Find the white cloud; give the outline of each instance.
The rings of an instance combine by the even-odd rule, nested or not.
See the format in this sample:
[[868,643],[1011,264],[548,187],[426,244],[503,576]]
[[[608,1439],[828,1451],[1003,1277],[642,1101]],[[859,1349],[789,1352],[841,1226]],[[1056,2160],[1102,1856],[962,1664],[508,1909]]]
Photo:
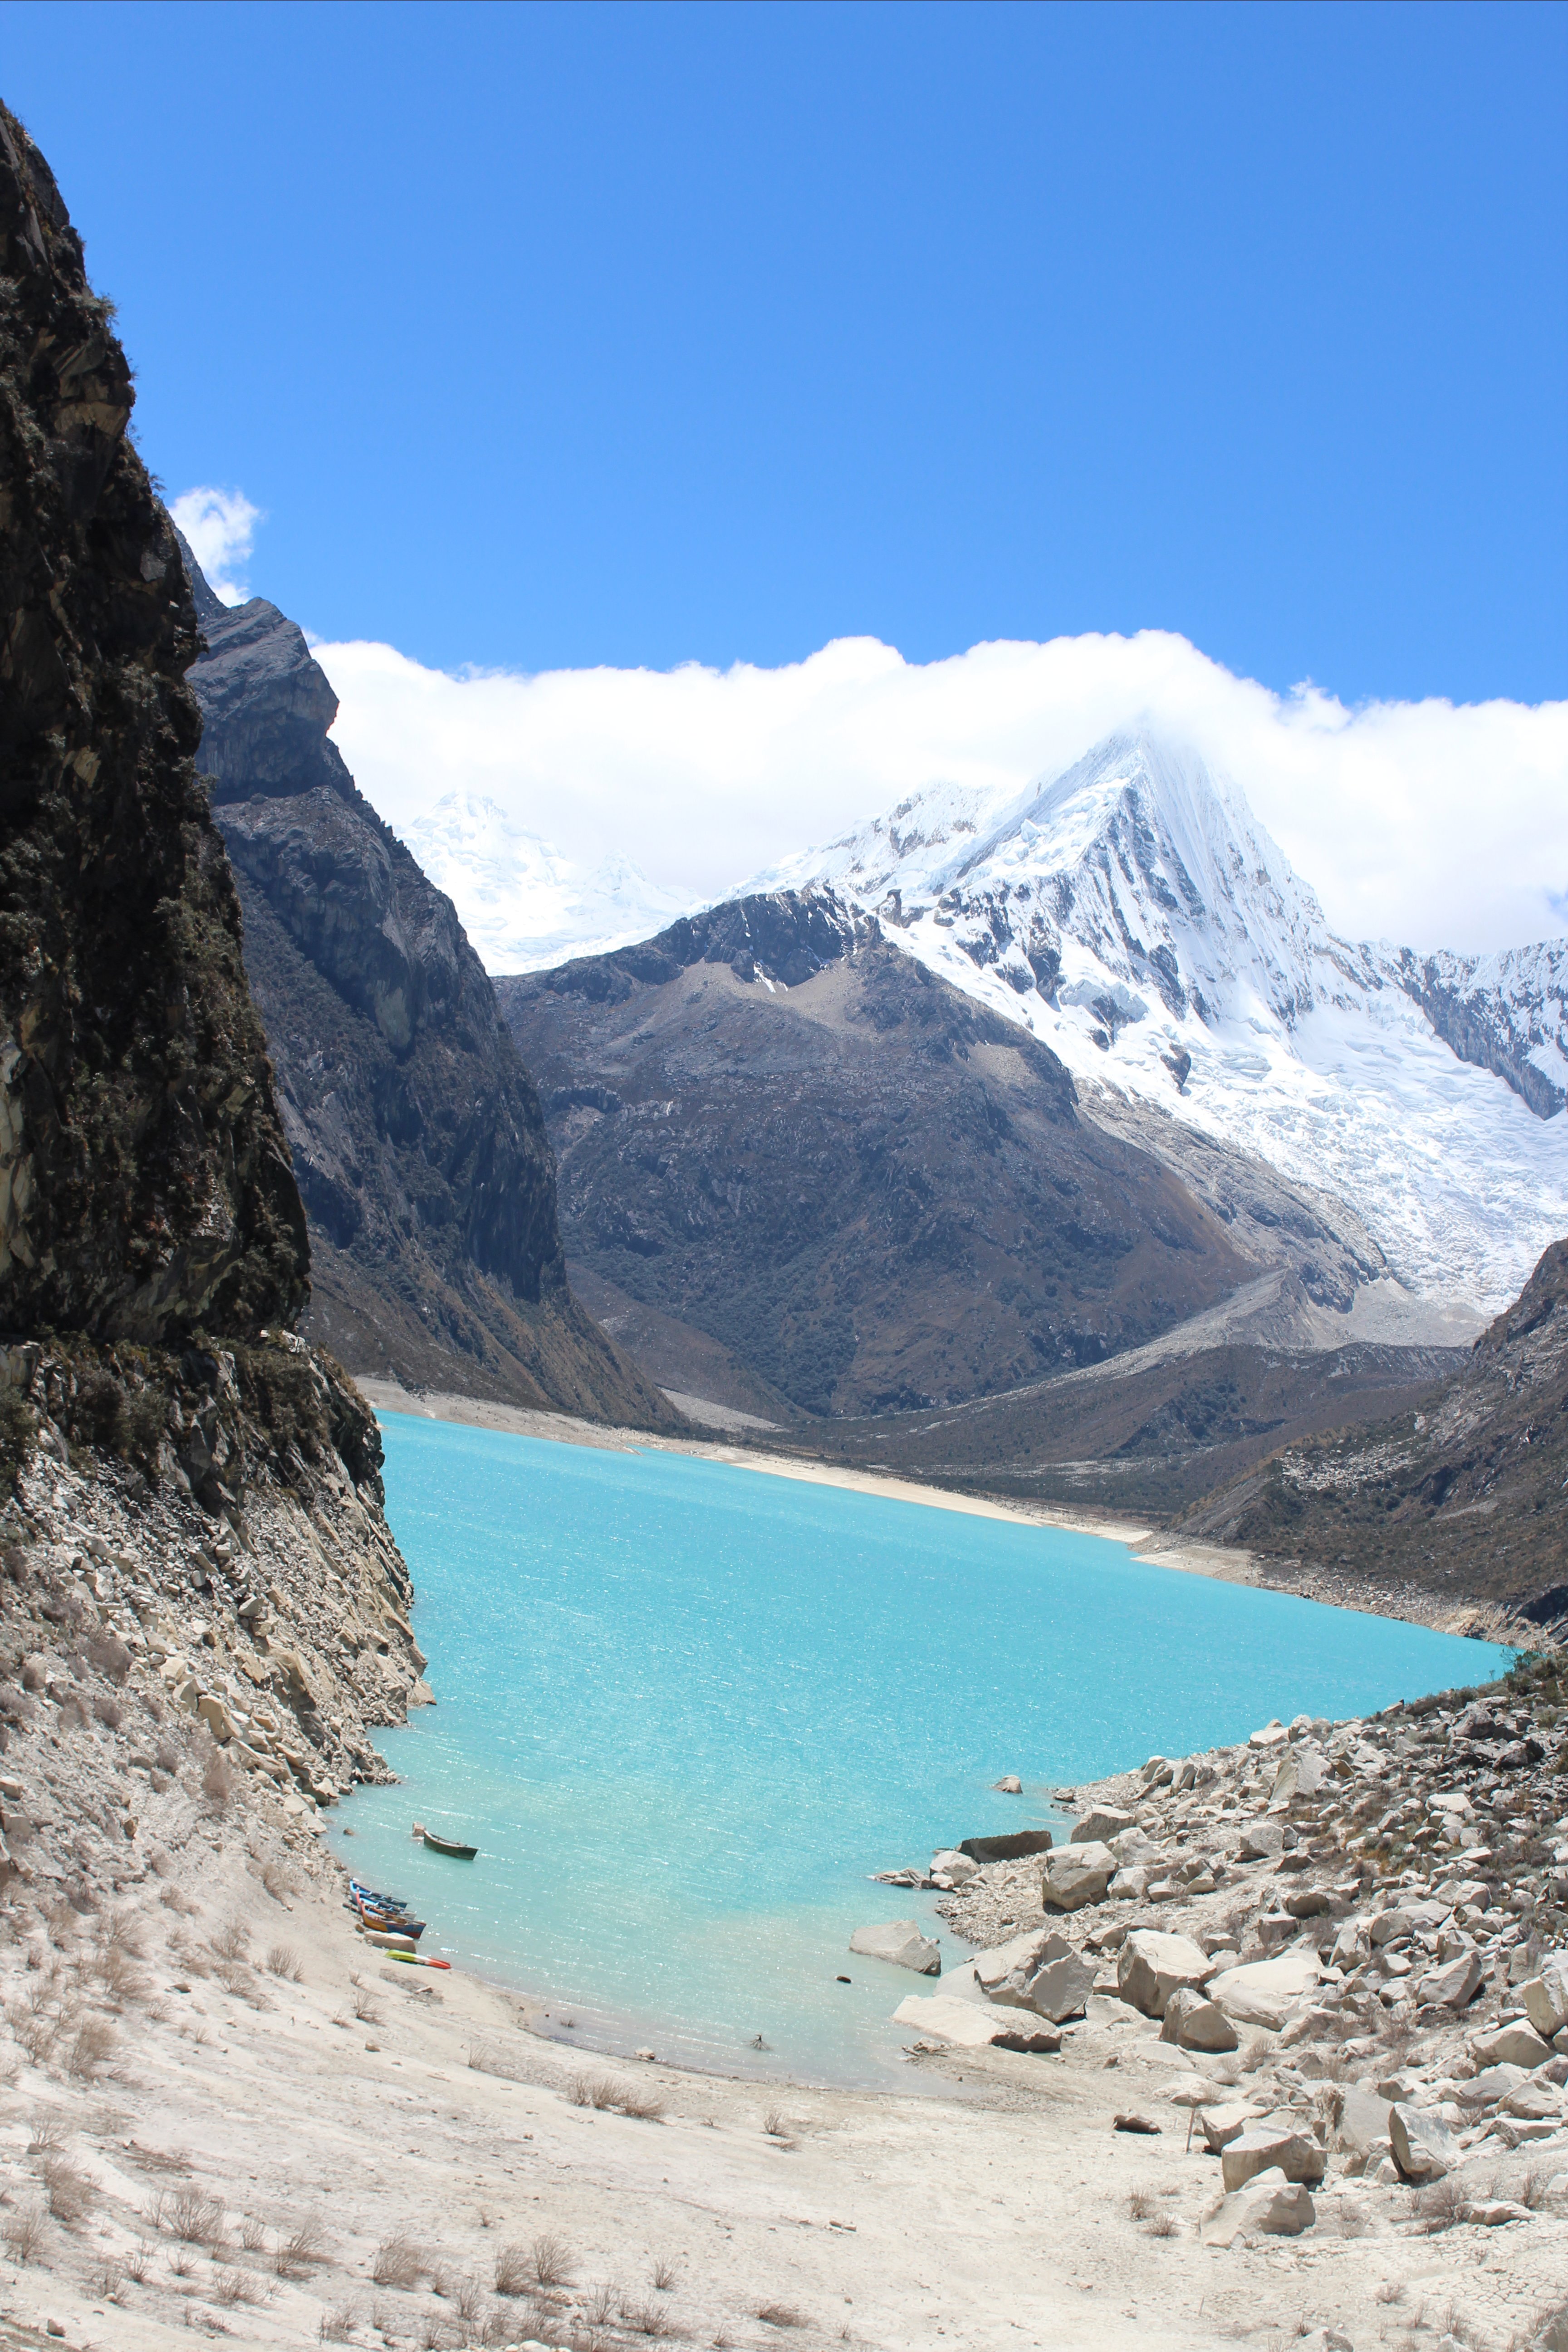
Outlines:
[[186,490],[170,503],[169,513],[188,541],[210,586],[222,603],[230,606],[246,601],[251,592],[241,577],[252,553],[255,527],[265,516],[240,490],[204,486]]
[[708,897],[809,844],[826,842],[934,780],[1011,792],[1060,771],[1114,728],[1142,722],[1187,740],[1237,782],[1346,936],[1476,950],[1568,932],[1568,705],[1376,703],[1353,710],[1312,687],[1284,696],[1232,675],[1177,635],[1150,633],[984,644],[949,659],[915,666],[876,639],[839,639],[797,665],[450,676],[421,667],[384,644],[324,644],[315,649],[342,702],[335,735],[363,791],[396,827],[407,826],[449,792],[480,793],[584,866],[618,852],[662,885]]

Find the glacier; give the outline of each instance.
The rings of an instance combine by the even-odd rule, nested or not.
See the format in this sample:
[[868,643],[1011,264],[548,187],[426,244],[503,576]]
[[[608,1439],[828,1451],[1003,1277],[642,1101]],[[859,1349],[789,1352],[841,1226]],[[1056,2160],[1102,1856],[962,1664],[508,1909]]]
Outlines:
[[1447,1337],[1473,1328],[1517,1294],[1545,1245],[1568,1231],[1568,946],[1555,942],[1489,958],[1418,955],[1387,942],[1350,943],[1331,932],[1314,892],[1253,816],[1242,791],[1189,748],[1140,731],[1110,737],[1060,776],[1006,797],[939,783],[826,848],[805,852],[752,879],[752,890],[827,885],[881,920],[918,959],[1048,1045],[1074,1072],[1086,1114],[1115,1127],[1134,1114],[1139,1141],[1159,1150],[1162,1128],[1186,1129],[1266,1161],[1293,1184],[1348,1203],[1383,1254],[1387,1276],[1373,1287],[1447,1310]]
[[658,886],[624,856],[612,855],[589,873],[561,856],[548,841],[519,825],[495,801],[479,794],[453,792],[403,828],[406,845],[432,881],[454,901],[470,941],[491,974],[550,969],[574,956],[604,952],[644,940],[699,903],[695,898]]

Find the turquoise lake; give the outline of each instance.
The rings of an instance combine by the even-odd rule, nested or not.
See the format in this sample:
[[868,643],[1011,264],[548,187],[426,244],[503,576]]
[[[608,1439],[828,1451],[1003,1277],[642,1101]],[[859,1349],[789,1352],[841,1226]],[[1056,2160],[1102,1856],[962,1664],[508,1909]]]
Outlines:
[[[856,1925],[913,1916],[942,1936],[945,1964],[966,1955],[925,1895],[867,1883],[869,1872],[917,1862],[964,1836],[1054,1822],[1048,1790],[1245,1736],[1271,1717],[1345,1716],[1498,1673],[1505,1654],[1488,1644],[1140,1563],[1116,1542],[848,1492],[659,1451],[617,1453],[384,1415],[388,1516],[416,1581],[416,1628],[438,1703],[379,1741],[402,1786],[355,1791],[332,1815],[333,1843],[360,1879],[413,1900],[429,1923],[423,1948],[518,1989],[565,2041],[709,2068],[863,2084],[909,2082],[890,2012],[904,1995],[937,1985],[846,1951]],[[447,1862],[410,1841],[412,1819],[479,1845],[476,1863]],[[988,1784],[1016,1770],[1026,1794],[1007,1799]]]

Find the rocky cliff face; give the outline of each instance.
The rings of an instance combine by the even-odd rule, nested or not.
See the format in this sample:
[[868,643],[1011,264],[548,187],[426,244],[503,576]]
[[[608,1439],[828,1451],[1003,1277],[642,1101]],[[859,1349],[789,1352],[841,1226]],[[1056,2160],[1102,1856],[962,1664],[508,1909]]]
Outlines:
[[1071,1077],[1050,1050],[943,982],[885,937],[879,922],[826,890],[758,895],[680,921],[645,945],[496,983],[513,1033],[543,1087],[561,1171],[563,1218],[572,1265],[592,1278],[596,1310],[619,1317],[675,1389],[712,1375],[717,1347],[732,1384],[719,1399],[768,1418],[910,1408],[971,1397],[1131,1346],[1229,1293],[1247,1274],[1221,1222],[1154,1159],[1079,1121]]
[[[280,1835],[354,1774],[381,1776],[364,1727],[400,1718],[419,1675],[408,1622],[409,1579],[383,1517],[379,1436],[368,1409],[337,1365],[291,1333],[308,1290],[307,1228],[241,951],[241,908],[195,759],[201,718],[184,676],[198,649],[196,614],[174,532],[128,436],[132,380],[47,167],[13,117],[0,112],[0,1725],[53,1755],[81,1733],[101,1780],[130,1783],[132,1732],[174,1717],[183,1764],[194,1738],[236,1749],[274,1792]],[[112,1824],[118,1869],[144,1873],[138,1818]],[[354,1677],[358,1628],[374,1629],[375,1674]],[[32,1864],[0,1852],[0,1881]],[[6,1825],[29,1813],[7,1787]],[[66,1865],[57,1853],[37,1866],[58,1880]],[[89,1839],[68,1810],[63,1838]]]
[[200,752],[245,908],[247,962],[274,1061],[282,1111],[314,1242],[313,1300],[306,1326],[360,1373],[652,1426],[677,1425],[667,1402],[616,1349],[570,1296],[556,1216],[554,1171],[537,1097],[451,904],[361,795],[328,734],[337,700],[298,626],[261,598],[231,610],[217,602],[185,550],[207,647],[190,674],[205,719]]
[[1538,1623],[1568,1620],[1568,1241],[1547,1249],[1518,1300],[1488,1328],[1456,1371],[1399,1414],[1366,1429],[1293,1444],[1250,1474],[1204,1498],[1176,1524],[1188,1533],[1248,1548],[1265,1559],[1325,1566],[1458,1599],[1504,1600]]
[[158,1342],[205,1324],[230,1332],[292,1320],[306,1297],[306,1231],[240,957],[238,903],[193,760],[201,720],[183,676],[196,650],[195,616],[172,529],[126,433],[132,398],[129,371],[47,167],[16,123],[0,114],[0,1316],[15,1330],[49,1323],[110,1339]]

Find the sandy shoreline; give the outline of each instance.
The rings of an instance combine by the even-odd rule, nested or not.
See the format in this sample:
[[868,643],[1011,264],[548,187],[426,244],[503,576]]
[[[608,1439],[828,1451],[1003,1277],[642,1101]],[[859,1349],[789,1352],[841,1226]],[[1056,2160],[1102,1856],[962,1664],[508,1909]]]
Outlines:
[[962,1493],[894,1476],[773,1454],[713,1440],[675,1438],[606,1427],[571,1418],[449,1393],[405,1391],[394,1383],[356,1376],[359,1388],[378,1413],[390,1412],[610,1450],[672,1453],[849,1492],[919,1504],[960,1514],[1104,1538],[1137,1548],[1157,1534],[1149,1521],[1114,1519],[1106,1515]]

